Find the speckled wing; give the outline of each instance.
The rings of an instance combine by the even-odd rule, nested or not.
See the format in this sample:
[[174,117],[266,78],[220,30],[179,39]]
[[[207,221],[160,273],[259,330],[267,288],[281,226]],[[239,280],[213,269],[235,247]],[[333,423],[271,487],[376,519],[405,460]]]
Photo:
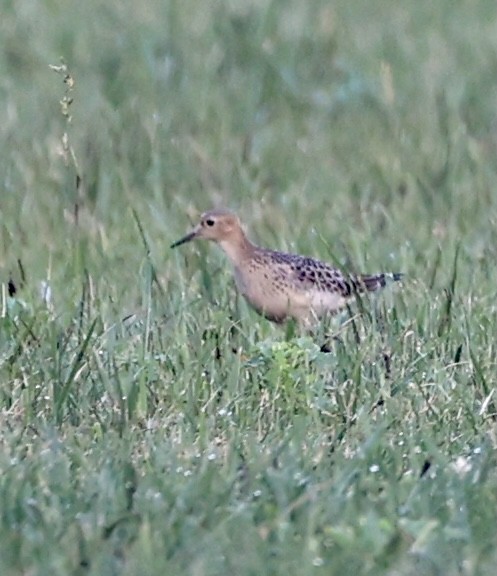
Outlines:
[[309,290],[332,293],[336,293],[343,298],[349,298],[359,288],[360,282],[351,277],[347,277],[339,270],[330,265],[313,258],[303,256],[280,254],[284,259],[291,270],[294,283],[296,287],[298,286],[304,290]]
[[307,290],[312,289],[327,292],[335,292],[344,298],[348,298],[359,292],[372,292],[384,287],[388,281],[398,281],[402,279],[403,274],[397,273],[381,273],[369,275],[347,275],[328,264],[314,258],[288,254],[278,254],[291,269],[295,283],[301,285],[303,289]]

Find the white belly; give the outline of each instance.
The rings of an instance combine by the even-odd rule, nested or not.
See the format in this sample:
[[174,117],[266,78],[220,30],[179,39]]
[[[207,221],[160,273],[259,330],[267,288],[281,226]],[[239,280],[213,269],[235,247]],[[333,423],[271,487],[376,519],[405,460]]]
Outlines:
[[301,323],[309,324],[314,320],[328,314],[334,313],[345,305],[346,299],[337,292],[326,292],[313,289],[299,290],[287,285],[275,282],[274,278],[268,278],[260,274],[253,274],[247,279],[239,269],[235,268],[235,281],[238,289],[254,309],[264,316],[273,321],[280,322],[289,317],[294,318]]
[[338,292],[326,292],[315,290],[310,290],[308,293],[309,301],[309,305],[313,312],[318,318],[326,314],[333,313],[339,310],[346,304],[347,300]]

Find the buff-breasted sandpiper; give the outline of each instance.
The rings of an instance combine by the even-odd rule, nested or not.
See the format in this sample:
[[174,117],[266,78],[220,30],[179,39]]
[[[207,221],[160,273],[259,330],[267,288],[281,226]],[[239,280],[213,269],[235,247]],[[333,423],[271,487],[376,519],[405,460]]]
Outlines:
[[248,239],[236,214],[228,210],[216,209],[203,213],[200,221],[190,233],[170,246],[173,248],[197,238],[213,240],[219,244],[233,265],[235,281],[238,289],[252,307],[265,318],[278,323],[293,317],[300,325],[308,326],[321,317],[337,312],[359,293],[372,292],[383,287],[389,279],[396,281],[401,279],[402,274],[349,275],[326,263],[314,258],[262,248],[255,245]]

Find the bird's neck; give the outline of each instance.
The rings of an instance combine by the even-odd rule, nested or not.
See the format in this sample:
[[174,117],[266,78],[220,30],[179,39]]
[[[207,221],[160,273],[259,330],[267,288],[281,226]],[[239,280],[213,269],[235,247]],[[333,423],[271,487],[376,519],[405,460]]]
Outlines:
[[229,259],[235,267],[252,254],[252,253],[256,248],[245,235],[243,231],[241,230],[229,238],[220,240],[219,244]]

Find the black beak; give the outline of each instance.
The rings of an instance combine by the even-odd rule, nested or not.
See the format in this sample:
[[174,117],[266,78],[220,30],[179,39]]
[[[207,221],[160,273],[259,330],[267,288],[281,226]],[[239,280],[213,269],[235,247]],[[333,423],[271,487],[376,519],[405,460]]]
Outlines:
[[170,248],[174,248],[190,241],[195,238],[197,234],[197,230],[193,230],[193,231],[189,233],[185,236],[171,245]]

